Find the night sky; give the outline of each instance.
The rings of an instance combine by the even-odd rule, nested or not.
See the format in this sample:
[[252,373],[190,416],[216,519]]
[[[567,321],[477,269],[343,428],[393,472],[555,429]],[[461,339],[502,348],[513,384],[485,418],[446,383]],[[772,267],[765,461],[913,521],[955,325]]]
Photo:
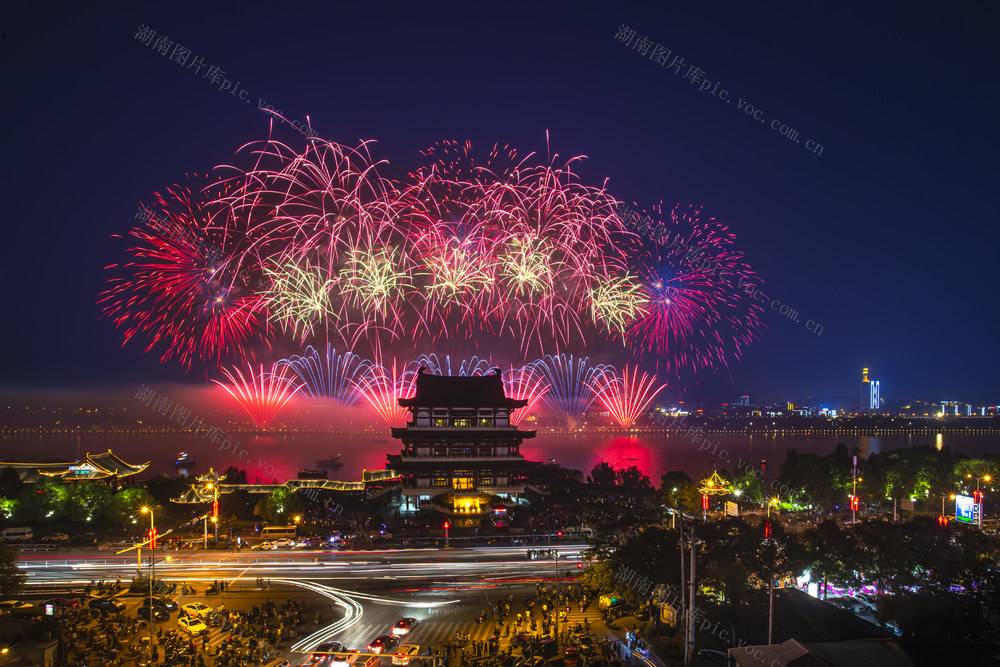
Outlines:
[[[798,325],[766,309],[760,340],[729,366],[735,390],[758,399],[801,401],[809,394],[855,394],[861,366],[869,366],[889,398],[927,397],[997,402],[996,302],[998,62],[997,3],[831,3],[807,8],[798,3],[362,3],[198,3],[126,4],[112,11],[84,3],[5,3],[0,13],[4,143],[2,269],[4,281],[0,387],[60,387],[204,379],[204,368],[185,376],[174,362],[164,366],[134,342],[121,349],[121,336],[95,304],[108,276],[102,267],[123,260],[121,235],[153,192],[231,161],[238,146],[267,137],[269,117],[257,109],[258,98],[342,144],[376,138],[376,153],[401,174],[420,163],[418,151],[442,139],[468,139],[484,150],[496,142],[546,154],[546,131],[560,156],[586,155],[583,179],[639,206],[694,204],[735,231],[748,261],[765,280],[768,293],[801,313]],[[133,38],[143,23],[227,73],[253,101],[243,102]],[[649,58],[657,42],[728,93],[728,103]],[[654,42],[645,56],[614,38],[622,23]],[[798,144],[770,128],[775,119],[798,131]],[[298,135],[287,127],[275,133],[290,145]],[[819,337],[804,327],[810,318],[823,327]],[[821,156],[806,148],[808,139],[823,145]]]

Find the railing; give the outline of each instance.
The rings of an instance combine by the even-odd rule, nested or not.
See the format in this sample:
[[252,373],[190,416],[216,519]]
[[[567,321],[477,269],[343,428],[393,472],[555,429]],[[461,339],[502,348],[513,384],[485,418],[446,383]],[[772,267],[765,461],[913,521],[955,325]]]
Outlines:
[[510,453],[496,454],[439,454],[429,453],[425,454],[404,450],[401,454],[402,458],[409,459],[438,460],[469,460],[474,459],[487,460],[510,459],[519,460],[523,458],[521,454],[508,454]]

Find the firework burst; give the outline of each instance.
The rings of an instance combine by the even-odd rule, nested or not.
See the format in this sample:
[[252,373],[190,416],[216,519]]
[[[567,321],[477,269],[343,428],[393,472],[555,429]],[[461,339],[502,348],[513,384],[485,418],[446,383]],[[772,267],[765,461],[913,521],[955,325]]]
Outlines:
[[123,333],[125,344],[134,338],[146,339],[145,353],[161,347],[161,362],[175,357],[186,369],[196,360],[216,365],[230,358],[245,361],[251,343],[258,341],[268,332],[265,308],[255,289],[260,281],[259,265],[243,252],[247,242],[246,237],[226,214],[228,209],[213,207],[204,201],[212,195],[194,195],[189,189],[176,186],[156,198],[153,214],[146,226],[133,228],[131,235],[138,243],[128,250],[131,262],[106,267],[123,275],[110,279],[110,288],[101,294],[99,301],[104,312]]
[[510,424],[517,425],[528,415],[549,390],[550,386],[544,378],[536,372],[534,366],[530,364],[519,368],[512,367],[502,374],[506,396],[518,400],[528,400],[527,405],[523,408],[519,408],[513,411],[510,416]]
[[393,359],[391,369],[379,363],[370,363],[362,374],[360,380],[354,383],[360,393],[387,425],[400,425],[406,421],[410,412],[398,404],[399,399],[411,397],[415,393],[417,372],[413,363],[409,364],[401,371],[397,371],[397,361]]
[[607,367],[593,376],[588,384],[597,399],[609,412],[614,420],[623,428],[631,428],[656,396],[668,385],[664,384],[656,386],[656,377],[644,373],[640,374],[637,368],[630,372],[627,364],[619,376],[614,369]]
[[529,365],[534,373],[548,384],[549,388],[541,398],[552,411],[571,421],[580,417],[590,406],[596,398],[590,387],[594,378],[612,368],[605,365],[592,366],[588,357],[574,359],[573,355],[546,355]]
[[222,371],[230,384],[225,384],[216,380],[212,380],[224,389],[244,410],[259,428],[267,428],[284,407],[301,388],[294,379],[285,375],[287,367],[277,362],[271,368],[269,372],[265,372],[262,364],[255,375],[253,367],[249,368],[246,377],[237,367],[230,371],[226,369]]
[[295,355],[278,363],[289,367],[302,383],[301,392],[316,400],[320,398],[331,398],[346,406],[354,405],[360,395],[358,390],[357,381],[369,364],[360,357],[350,352],[340,354],[328,343],[324,357],[319,350],[309,346],[302,355]]

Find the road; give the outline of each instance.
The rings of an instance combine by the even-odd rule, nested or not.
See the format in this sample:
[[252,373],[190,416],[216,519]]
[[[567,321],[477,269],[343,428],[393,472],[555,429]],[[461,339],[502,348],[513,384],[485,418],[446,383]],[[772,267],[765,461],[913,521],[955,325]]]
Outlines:
[[[173,595],[181,606],[196,599],[216,608],[221,601],[230,609],[252,606],[270,598],[280,602],[288,597],[318,596],[329,600],[334,620],[292,647],[304,651],[323,641],[337,640],[349,647],[362,649],[378,635],[389,633],[393,624],[401,617],[416,617],[420,622],[403,643],[417,643],[426,648],[450,642],[456,633],[469,634],[472,641],[483,641],[494,635],[495,622],[476,623],[482,609],[492,612],[494,603],[512,595],[518,600],[534,590],[539,580],[551,587],[556,576],[555,560],[528,560],[524,547],[475,547],[364,551],[306,551],[292,550],[213,554],[209,552],[156,552],[156,578],[197,588],[199,595]],[[38,599],[100,580],[128,582],[136,573],[136,556],[94,551],[55,555],[23,555],[21,565],[28,574],[26,594],[36,593]],[[564,582],[577,571],[585,545],[559,545],[559,577]],[[230,581],[228,595],[205,597],[204,590],[215,580]],[[583,616],[576,607],[570,619],[582,621],[585,615],[595,626],[601,618],[593,604]],[[209,636],[209,645],[216,646],[226,636],[216,627]],[[271,591],[257,591],[256,579],[270,580]],[[129,604],[126,613],[134,616],[139,600],[124,598]],[[308,654],[291,655],[293,664],[301,664]],[[164,628],[177,627],[175,618],[163,623]],[[143,554],[143,571],[148,565],[148,552]]]

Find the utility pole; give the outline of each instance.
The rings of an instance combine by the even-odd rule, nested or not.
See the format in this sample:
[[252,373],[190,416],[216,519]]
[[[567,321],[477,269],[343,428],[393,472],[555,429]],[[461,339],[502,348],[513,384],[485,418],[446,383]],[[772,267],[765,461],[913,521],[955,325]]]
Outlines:
[[555,585],[556,589],[555,600],[555,629],[554,635],[558,647],[559,639],[559,616],[560,612],[559,591],[558,562],[559,553],[555,552],[553,557],[553,561],[555,566]]
[[689,659],[693,659],[693,655],[695,643],[695,624],[696,602],[696,552],[695,533],[694,524],[691,527],[691,540],[689,546],[690,554],[689,604],[687,654]]
[[856,499],[857,495],[856,491],[857,477],[857,455],[854,455],[853,459],[852,476],[852,496],[851,500],[852,514],[852,522],[856,522],[856,511],[857,503]]
[[[685,576],[685,554],[684,531],[683,518],[681,522],[679,542],[680,554],[680,575],[681,607],[678,616],[680,622],[686,623],[687,603],[685,585],[686,581]],[[688,645],[685,641],[684,648],[684,663],[687,664],[689,660],[688,649]]]

